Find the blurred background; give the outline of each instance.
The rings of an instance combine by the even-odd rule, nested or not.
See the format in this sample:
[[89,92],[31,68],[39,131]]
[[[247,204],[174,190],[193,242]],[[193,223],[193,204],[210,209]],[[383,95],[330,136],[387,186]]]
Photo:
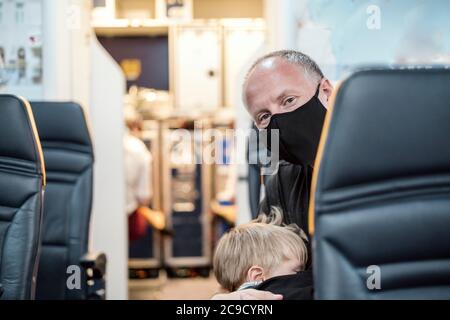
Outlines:
[[[96,158],[94,185],[94,201],[91,225],[91,248],[106,252],[108,258],[107,293],[109,299],[208,299],[219,289],[210,271],[214,244],[229,227],[249,221],[256,213],[258,201],[262,196],[258,175],[252,175],[253,168],[244,163],[236,163],[236,141],[229,129],[250,129],[251,121],[241,101],[241,88],[246,71],[259,56],[277,49],[295,49],[311,55],[332,82],[338,82],[356,68],[370,66],[450,64],[450,2],[445,0],[313,0],[0,0],[0,92],[20,95],[30,100],[75,101],[83,106],[90,118]],[[218,147],[220,161],[209,163],[195,161],[211,143]],[[216,129],[214,137],[179,133],[178,128],[189,134],[202,129]],[[130,209],[129,192],[142,193],[142,201]],[[133,179],[143,180],[138,189],[129,190]],[[136,139],[143,142],[145,149],[136,144]]]

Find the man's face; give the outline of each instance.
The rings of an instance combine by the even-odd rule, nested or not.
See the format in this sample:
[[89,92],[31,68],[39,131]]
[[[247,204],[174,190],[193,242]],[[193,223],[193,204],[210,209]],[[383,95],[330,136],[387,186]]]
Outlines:
[[[293,111],[308,102],[314,95],[319,84],[318,79],[308,75],[305,72],[301,67],[288,62],[279,57],[267,59],[258,65],[250,74],[244,88],[244,97],[245,103],[250,114],[254,120],[258,128],[266,128],[270,122],[271,116],[277,114],[289,112]],[[324,79],[320,81],[321,87],[319,98],[325,106],[332,89],[331,85],[328,80]]]

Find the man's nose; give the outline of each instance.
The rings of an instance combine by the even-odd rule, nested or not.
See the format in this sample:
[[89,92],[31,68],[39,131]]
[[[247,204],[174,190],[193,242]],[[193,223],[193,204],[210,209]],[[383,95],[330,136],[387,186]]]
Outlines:
[[283,110],[281,106],[277,103],[272,103],[268,109],[270,112],[271,116],[272,116],[283,113]]

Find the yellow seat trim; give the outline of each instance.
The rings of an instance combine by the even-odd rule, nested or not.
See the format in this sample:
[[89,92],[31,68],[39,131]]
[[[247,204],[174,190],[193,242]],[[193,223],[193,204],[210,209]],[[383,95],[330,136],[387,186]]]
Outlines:
[[19,96],[20,97],[16,97],[22,102],[28,116],[31,126],[33,138],[35,140],[35,144],[37,149],[38,156],[40,161],[42,176],[42,183],[44,187],[46,184],[46,174],[44,158],[40,140],[34,117],[30,103],[24,98]]
[[338,93],[342,86],[343,80],[337,84],[335,89],[332,94],[328,105],[327,112],[322,131],[317,153],[314,164],[313,175],[311,185],[309,205],[308,214],[308,230],[311,237],[314,233],[315,229],[315,195],[317,184],[318,177],[320,169],[320,165],[322,161],[325,145],[328,137],[329,129],[336,100]]

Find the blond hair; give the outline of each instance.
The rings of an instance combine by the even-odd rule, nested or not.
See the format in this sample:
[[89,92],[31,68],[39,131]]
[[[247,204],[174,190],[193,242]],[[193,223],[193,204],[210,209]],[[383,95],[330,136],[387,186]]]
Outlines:
[[236,291],[246,280],[248,270],[253,266],[257,265],[263,268],[267,273],[271,273],[273,269],[281,264],[282,262],[294,257],[298,259],[303,270],[307,260],[307,250],[304,242],[302,238],[304,234],[298,226],[294,225],[286,226],[281,224],[282,218],[281,210],[273,207],[270,216],[262,215],[257,219],[247,224],[236,227],[231,230],[222,237],[217,246],[213,261],[214,273],[219,284],[225,289],[229,291]]

